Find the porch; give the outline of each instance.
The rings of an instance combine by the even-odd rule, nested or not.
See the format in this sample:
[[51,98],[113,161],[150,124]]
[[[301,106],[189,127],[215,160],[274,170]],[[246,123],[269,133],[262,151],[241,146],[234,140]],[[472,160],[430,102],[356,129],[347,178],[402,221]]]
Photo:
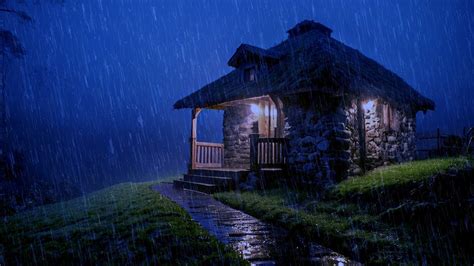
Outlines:
[[287,140],[284,136],[284,116],[281,101],[266,96],[230,102],[210,107],[205,109],[224,110],[224,143],[218,143],[198,141],[197,132],[197,119],[203,109],[197,108],[192,109],[190,148],[190,157],[187,174],[181,179],[174,182],[175,186],[210,193],[217,191],[237,189],[240,182],[246,182],[250,172],[260,173],[265,172],[277,172],[285,169],[287,162]]

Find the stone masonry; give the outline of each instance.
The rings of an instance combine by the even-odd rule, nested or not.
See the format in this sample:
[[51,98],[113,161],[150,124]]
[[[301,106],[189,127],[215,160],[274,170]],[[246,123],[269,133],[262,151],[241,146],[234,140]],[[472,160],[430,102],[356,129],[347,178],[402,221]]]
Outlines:
[[307,183],[320,183],[325,184],[345,178],[349,166],[350,152],[349,152],[351,132],[346,130],[347,119],[344,111],[337,99],[319,96],[315,100],[307,96],[301,96],[299,99],[291,98],[284,100],[284,112],[286,115],[286,122],[289,125],[287,137],[289,140],[289,153],[288,155],[290,172]]
[[[351,176],[362,174],[360,158],[359,125],[357,111],[357,100],[319,95],[302,95],[282,98],[285,117],[285,137],[289,139],[288,160],[290,174],[306,183],[319,183],[325,185],[333,183]],[[380,100],[376,100],[369,110],[364,110],[364,122],[366,155],[365,168],[369,170],[387,164],[413,160],[415,153],[415,113],[407,109],[397,109]],[[258,119],[257,115],[253,114],[248,105],[226,107],[224,114],[224,167],[248,169],[250,164],[250,134],[255,133],[255,124]],[[390,107],[390,126],[387,126],[387,118],[383,115]]]
[[254,129],[254,123],[258,122],[258,117],[252,113],[248,105],[240,105],[234,106],[227,107],[224,111],[224,121],[223,119],[224,127],[223,126],[224,134],[224,168],[236,168],[249,169],[250,165],[250,134],[252,134]]
[[[347,99],[323,96],[306,96],[288,98],[284,102],[284,111],[286,115],[286,122],[289,126],[286,136],[289,140],[289,165],[291,173],[303,178],[306,182],[312,182],[326,184],[343,179],[347,177],[362,174],[360,163],[360,149],[359,130],[356,99]],[[415,114],[408,109],[397,109],[379,100],[368,110],[364,110],[364,122],[366,153],[366,171],[383,165],[413,160],[415,153]],[[387,127],[383,122],[383,105],[387,108],[391,108],[391,118],[392,128]]]
[[[383,165],[413,160],[415,156],[416,138],[415,139],[416,124],[415,126],[416,119],[415,114],[411,111],[407,109],[394,108],[393,106],[378,99],[371,108],[364,111],[364,118],[366,150],[366,170],[370,170]],[[346,109],[346,114],[348,118],[347,130],[351,131],[351,143],[350,147],[351,153],[349,175],[357,175],[361,173],[361,169],[358,165],[360,161],[358,125],[357,118],[357,107],[356,100],[352,100]],[[390,107],[391,116],[388,118],[384,114]],[[389,119],[392,125],[387,127],[387,122],[384,123],[383,119]]]

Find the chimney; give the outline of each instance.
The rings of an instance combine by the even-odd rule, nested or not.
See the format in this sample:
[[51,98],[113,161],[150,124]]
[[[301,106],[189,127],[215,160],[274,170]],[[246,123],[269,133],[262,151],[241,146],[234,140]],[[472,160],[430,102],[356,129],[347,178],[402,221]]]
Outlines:
[[294,26],[294,27],[287,31],[288,35],[289,38],[293,38],[307,32],[313,31],[317,31],[322,34],[330,38],[332,31],[333,30],[320,23],[310,20],[305,20]]

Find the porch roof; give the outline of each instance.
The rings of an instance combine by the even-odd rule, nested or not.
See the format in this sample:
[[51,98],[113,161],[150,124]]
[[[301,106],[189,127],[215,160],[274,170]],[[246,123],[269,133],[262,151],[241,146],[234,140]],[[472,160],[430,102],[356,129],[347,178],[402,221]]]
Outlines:
[[181,99],[174,104],[174,108],[202,108],[209,107],[226,102],[267,95],[286,95],[301,92],[314,91],[339,96],[350,94],[368,98],[381,98],[405,106],[410,106],[416,110],[432,110],[436,107],[433,101],[423,96],[398,76],[375,61],[367,57],[358,51],[334,39],[324,32],[317,30],[312,30],[288,39],[267,50],[266,54],[278,55],[278,63],[270,67],[267,73],[259,73],[255,81],[245,82],[242,77],[242,69],[236,69],[203,87],[199,90]]

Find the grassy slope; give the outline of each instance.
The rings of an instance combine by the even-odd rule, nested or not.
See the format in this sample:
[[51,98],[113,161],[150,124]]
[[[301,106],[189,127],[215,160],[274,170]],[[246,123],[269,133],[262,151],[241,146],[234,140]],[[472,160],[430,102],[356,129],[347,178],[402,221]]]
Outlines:
[[88,264],[99,261],[110,264],[138,263],[169,264],[201,264],[205,263],[246,264],[238,255],[212,237],[193,221],[187,213],[174,203],[150,189],[151,183],[142,183],[138,184],[126,183],[108,188],[74,200],[36,208],[7,218],[0,227],[0,264],[11,262],[11,264],[48,264],[52,262],[64,264]]
[[[405,231],[392,228],[378,221],[376,217],[370,215],[353,204],[343,204],[335,202],[312,202],[307,199],[303,201],[292,201],[300,196],[297,192],[280,190],[270,190],[265,193],[245,192],[239,194],[230,192],[215,194],[217,199],[235,208],[240,209],[262,220],[273,223],[334,249],[344,254],[352,254],[359,253],[359,260],[374,262],[382,261],[386,259],[393,260],[399,260],[401,249],[405,250],[410,248],[410,243],[398,241],[402,237],[406,238]],[[356,244],[359,250],[352,250]]]
[[338,195],[344,197],[351,194],[357,193],[364,194],[382,187],[386,189],[391,187],[402,186],[408,183],[415,183],[423,180],[439,172],[445,171],[451,167],[464,167],[468,160],[464,158],[442,158],[440,159],[434,159],[419,161],[415,161],[402,164],[385,167],[374,170],[361,177],[346,180],[338,184],[334,190]]
[[[423,180],[440,171],[444,171],[453,166],[457,167],[466,163],[466,159],[455,159],[449,158],[415,162],[387,167],[369,173],[362,177],[340,183],[331,193],[332,197],[322,201],[317,199],[316,195],[311,195],[311,191],[294,191],[286,189],[277,189],[263,192],[225,193],[214,194],[216,198],[232,206],[243,210],[259,218],[272,222],[315,240],[345,254],[358,254],[363,261],[374,263],[383,263],[389,261],[407,261],[420,260],[410,235],[411,231],[404,226],[395,226],[391,224],[384,223],[377,214],[369,213],[366,206],[342,200],[347,195],[353,193],[370,193],[374,189],[384,187],[389,189],[409,183]],[[357,244],[358,250],[352,250]]]

